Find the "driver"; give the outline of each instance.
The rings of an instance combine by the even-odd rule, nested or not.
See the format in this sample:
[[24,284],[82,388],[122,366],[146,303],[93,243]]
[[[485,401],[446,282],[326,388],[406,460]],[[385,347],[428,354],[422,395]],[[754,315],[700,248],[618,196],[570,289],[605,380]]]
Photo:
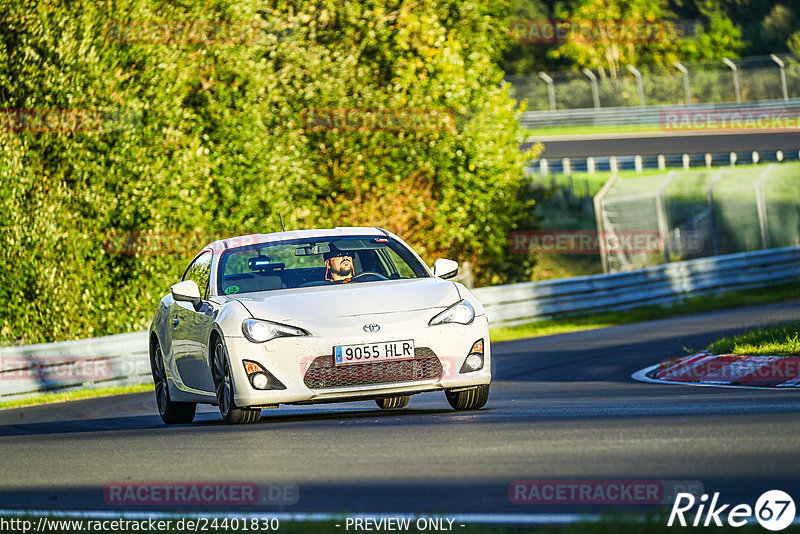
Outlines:
[[325,279],[329,281],[345,283],[349,282],[354,275],[354,267],[352,253],[340,250],[331,245],[329,252],[324,254],[325,264],[326,268]]

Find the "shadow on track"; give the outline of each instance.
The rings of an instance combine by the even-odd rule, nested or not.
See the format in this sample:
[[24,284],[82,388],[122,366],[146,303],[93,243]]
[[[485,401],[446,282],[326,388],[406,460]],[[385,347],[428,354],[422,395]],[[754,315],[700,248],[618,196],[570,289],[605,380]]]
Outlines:
[[362,422],[366,419],[391,420],[391,424],[401,424],[402,419],[428,415],[447,415],[454,418],[461,415],[450,409],[407,409],[387,411],[377,409],[324,411],[282,414],[270,414],[276,410],[264,410],[260,422],[250,425],[225,425],[218,413],[210,412],[199,413],[193,423],[181,425],[165,425],[157,415],[126,416],[77,420],[8,424],[0,426],[0,436],[20,436],[113,431],[113,432],[150,430],[156,432],[190,431],[194,429],[207,429],[217,427],[232,432],[255,431],[264,430],[266,426],[279,426],[295,423],[310,424],[316,427],[333,426],[337,427],[348,422]]

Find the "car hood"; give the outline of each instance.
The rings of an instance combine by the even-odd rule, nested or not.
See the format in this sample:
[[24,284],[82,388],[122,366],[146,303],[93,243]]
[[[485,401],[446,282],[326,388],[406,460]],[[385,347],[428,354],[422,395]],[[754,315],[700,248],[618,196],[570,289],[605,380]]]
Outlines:
[[422,279],[356,283],[339,285],[291,289],[252,293],[235,297],[256,318],[280,321],[326,319],[439,308],[446,308],[461,299],[455,284],[432,277]]

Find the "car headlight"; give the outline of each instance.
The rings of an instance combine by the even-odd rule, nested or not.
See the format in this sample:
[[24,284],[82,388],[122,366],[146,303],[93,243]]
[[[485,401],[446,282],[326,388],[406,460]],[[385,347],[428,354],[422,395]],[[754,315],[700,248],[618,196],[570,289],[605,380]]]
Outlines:
[[429,321],[429,326],[431,326],[448,323],[455,323],[467,325],[473,322],[475,315],[474,309],[467,299],[458,302],[448,308],[435,316]]
[[262,343],[279,337],[294,336],[304,336],[309,334],[301,329],[272,322],[255,319],[245,319],[242,324],[242,330],[245,337],[250,341],[256,343]]

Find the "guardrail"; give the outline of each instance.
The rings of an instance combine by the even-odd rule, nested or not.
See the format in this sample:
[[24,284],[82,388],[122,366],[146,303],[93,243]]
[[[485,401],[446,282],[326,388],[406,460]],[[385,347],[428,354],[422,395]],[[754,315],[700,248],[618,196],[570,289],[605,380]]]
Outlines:
[[147,331],[80,340],[19,346],[0,347],[0,398],[9,399],[36,392],[59,391],[98,387],[119,386],[149,383],[152,379],[149,363]]
[[[544,319],[591,312],[626,309],[644,305],[672,303],[688,297],[763,286],[800,279],[800,247],[784,248],[690,260],[630,272],[589,276],[479,288],[473,290],[485,307],[492,326],[511,326]],[[151,381],[148,352],[147,331],[91,339],[14,347],[0,347],[0,398],[7,399],[37,392],[147,383]]]
[[786,163],[800,161],[800,151],[788,151],[778,150],[768,151],[731,151],[731,152],[663,154],[642,154],[625,155],[548,158],[541,157],[524,168],[524,172],[529,176],[544,176],[562,174],[569,176],[574,173],[586,173],[590,175],[600,172],[610,172],[614,175],[621,171],[634,171],[641,174],[645,169],[657,169],[661,170],[681,168],[685,170],[695,169],[703,167],[707,169],[731,166],[764,163]]
[[800,110],[800,98],[769,100],[741,103],[674,105],[663,105],[632,107],[592,108],[570,109],[542,111],[527,111],[519,114],[519,121],[524,128],[605,125],[662,125],[664,113],[680,111],[684,113],[695,114],[699,112],[713,112],[717,114],[725,112],[745,112],[754,114],[787,112]]
[[478,288],[473,291],[483,304],[492,326],[512,326],[557,317],[602,311],[627,309],[645,305],[674,303],[689,297],[764,286],[792,281],[800,279],[800,247],[784,248],[689,260],[628,272]]

